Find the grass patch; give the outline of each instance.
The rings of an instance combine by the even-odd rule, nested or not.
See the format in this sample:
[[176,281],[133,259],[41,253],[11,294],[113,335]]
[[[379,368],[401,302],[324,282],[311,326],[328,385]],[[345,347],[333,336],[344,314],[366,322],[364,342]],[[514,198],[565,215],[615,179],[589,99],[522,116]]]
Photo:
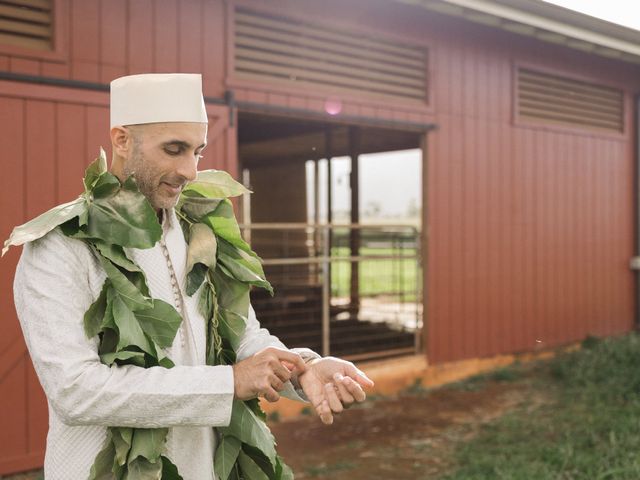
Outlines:
[[355,468],[354,464],[350,462],[338,462],[334,464],[329,464],[323,463],[319,465],[310,467],[309,466],[306,470],[309,475],[313,477],[326,476],[336,472],[342,471],[351,470]]
[[[360,284],[359,292],[361,296],[366,296],[390,294],[396,294],[405,302],[415,301],[415,293],[419,287],[418,270],[418,266],[416,261],[412,259],[393,260],[387,259],[367,259],[358,263]],[[343,261],[337,261],[332,264],[331,278],[332,290],[332,296],[348,296],[350,292],[351,270],[352,263]],[[411,248],[405,249],[401,252],[386,248],[377,248],[361,247],[359,254],[363,256],[384,256],[402,253],[402,255],[416,255],[416,250]],[[331,256],[349,256],[351,250],[347,247],[333,247]]]
[[452,383],[445,388],[467,391],[476,391],[485,388],[488,381],[500,382],[513,382],[522,378],[523,370],[521,365],[517,363],[516,364],[505,367],[485,373],[475,375],[460,381]]
[[551,395],[553,404],[546,404],[532,410],[530,405],[523,405],[484,427],[476,438],[458,448],[455,457],[456,470],[444,477],[448,480],[503,479],[623,480],[640,478],[640,378],[640,335],[632,334],[624,337],[604,340],[588,339],[581,350],[563,355],[539,367],[543,371],[532,379],[533,388]]

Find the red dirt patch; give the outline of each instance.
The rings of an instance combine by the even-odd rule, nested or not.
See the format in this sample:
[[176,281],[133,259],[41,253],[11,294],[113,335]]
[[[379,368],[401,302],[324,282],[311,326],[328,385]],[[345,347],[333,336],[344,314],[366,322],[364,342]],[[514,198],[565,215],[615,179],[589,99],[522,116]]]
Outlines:
[[451,454],[457,443],[470,439],[482,424],[502,415],[525,400],[530,401],[530,387],[522,382],[506,383],[490,382],[476,391],[448,388],[424,394],[404,394],[394,398],[370,401],[339,416],[332,426],[323,426],[315,416],[270,425],[278,443],[278,451],[293,469],[297,479],[363,480],[380,479],[421,479],[432,478],[451,469]]

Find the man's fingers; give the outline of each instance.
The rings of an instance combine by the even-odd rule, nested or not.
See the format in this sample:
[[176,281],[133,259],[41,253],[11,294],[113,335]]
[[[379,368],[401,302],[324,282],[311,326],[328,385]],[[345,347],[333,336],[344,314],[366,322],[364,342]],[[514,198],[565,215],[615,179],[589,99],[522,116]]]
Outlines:
[[271,375],[268,380],[269,380],[271,387],[277,392],[281,392],[284,388],[284,384],[283,380],[276,375]]
[[324,387],[325,391],[325,395],[330,407],[333,412],[338,413],[342,412],[344,408],[341,401],[338,397],[335,387],[333,383],[327,383]]
[[298,371],[298,373],[302,373],[306,368],[304,361],[300,355],[294,352],[278,348],[272,348],[271,350],[276,356],[280,362],[287,362],[295,367]]
[[359,384],[364,387],[369,387],[369,388],[374,386],[374,382],[363,372],[354,366],[349,364],[349,368],[347,368],[345,373]]
[[342,383],[351,394],[357,402],[363,402],[366,398],[366,394],[360,385],[354,381],[351,377],[344,377]]
[[345,385],[345,380],[350,377],[344,377],[339,373],[334,374],[335,385],[337,386],[340,399],[345,407],[349,406],[353,403],[355,399],[353,395],[348,391]]
[[324,424],[329,425],[333,423],[333,417],[330,406],[326,400],[324,400],[316,406],[316,411],[321,420]]
[[280,361],[275,361],[272,367],[274,374],[283,382],[288,382],[291,378],[291,371],[283,365]]
[[267,388],[263,394],[264,398],[268,401],[272,403],[276,402],[279,400],[280,396],[276,391],[271,388]]

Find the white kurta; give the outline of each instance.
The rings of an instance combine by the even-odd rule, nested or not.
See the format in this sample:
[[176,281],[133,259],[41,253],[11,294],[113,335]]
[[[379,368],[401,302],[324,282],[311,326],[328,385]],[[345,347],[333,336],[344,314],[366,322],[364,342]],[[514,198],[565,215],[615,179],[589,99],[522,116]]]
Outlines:
[[[106,276],[94,255],[83,242],[65,237],[57,229],[39,240],[26,245],[17,268],[14,286],[15,303],[28,349],[49,403],[49,428],[45,461],[45,479],[50,480],[85,479],[105,439],[107,426],[143,427],[170,427],[166,454],[176,465],[185,480],[214,479],[213,464],[215,438],[212,427],[229,425],[234,387],[232,366],[205,366],[205,321],[198,311],[198,292],[192,297],[186,296],[186,243],[175,214],[172,210],[163,226],[165,250],[159,243],[152,249],[126,251],[144,271],[152,296],[174,305],[178,299],[184,314],[183,322],[171,348],[165,352],[177,365],[171,369],[156,367],[146,369],[134,366],[105,366],[99,360],[97,338],[87,339],[83,329],[83,315],[99,294]],[[283,346],[279,340],[260,327],[251,308],[249,321],[238,352],[238,360],[246,358],[267,346]],[[299,399],[289,383],[286,396]],[[171,266],[179,287],[172,286]]]

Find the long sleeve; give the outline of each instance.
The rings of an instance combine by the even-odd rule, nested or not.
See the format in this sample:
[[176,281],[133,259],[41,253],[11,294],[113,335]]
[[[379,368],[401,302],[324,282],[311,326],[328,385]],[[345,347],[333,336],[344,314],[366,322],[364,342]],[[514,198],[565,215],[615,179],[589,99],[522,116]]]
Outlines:
[[[237,353],[238,361],[247,358],[261,350],[267,347],[271,347],[287,348],[278,338],[270,334],[267,329],[261,327],[254,310],[250,304],[248,319],[244,335],[238,349]],[[294,400],[306,402],[308,400],[301,388],[297,385],[292,385],[292,382],[286,382],[284,390],[280,393],[287,398]],[[306,360],[316,358],[321,358],[319,354],[307,348],[292,348],[290,350],[299,354]]]
[[223,426],[229,423],[234,389],[232,368],[227,366],[177,366],[171,369],[156,367],[146,369],[134,366],[107,366],[101,363],[97,351],[97,339],[86,339],[83,328],[83,315],[97,296],[105,276],[90,251],[82,242],[65,237],[55,230],[43,238],[25,246],[17,270],[14,284],[15,304],[28,348],[38,376],[53,409],[65,424],[74,426],[83,425],[154,427],[187,426]]

